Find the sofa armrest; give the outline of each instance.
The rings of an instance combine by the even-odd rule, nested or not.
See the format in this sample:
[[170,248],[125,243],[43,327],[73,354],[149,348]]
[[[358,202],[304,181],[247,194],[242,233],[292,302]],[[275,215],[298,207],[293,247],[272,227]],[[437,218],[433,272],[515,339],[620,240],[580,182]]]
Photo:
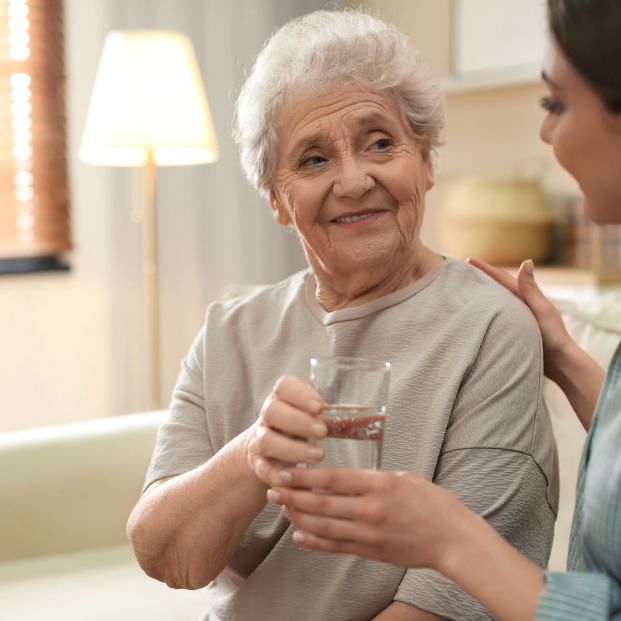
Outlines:
[[138,498],[155,441],[157,429],[165,415],[165,411],[153,411],[0,434],[0,561],[73,551],[88,548],[126,543],[125,526],[128,515]]

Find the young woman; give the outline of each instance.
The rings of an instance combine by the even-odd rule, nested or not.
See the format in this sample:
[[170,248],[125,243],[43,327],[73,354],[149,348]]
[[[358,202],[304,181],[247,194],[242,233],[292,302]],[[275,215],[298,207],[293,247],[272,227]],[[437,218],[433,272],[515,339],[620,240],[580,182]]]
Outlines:
[[[425,566],[441,572],[479,600],[500,620],[621,620],[621,347],[617,350],[607,374],[571,340],[556,309],[542,294],[534,281],[532,261],[523,263],[517,279],[481,262],[472,262],[524,299],[536,317],[543,336],[546,375],[562,387],[585,428],[589,430],[581,465],[567,573],[544,572],[508,544],[491,526],[444,489],[412,473],[316,469],[291,469],[281,475],[283,484],[268,491],[269,501],[286,506],[285,513],[298,529],[293,538],[304,548],[365,556],[405,566]],[[550,93],[541,102],[547,114],[541,128],[541,138],[552,147],[559,162],[576,178],[585,196],[585,214],[597,224],[621,223],[621,2],[598,0],[548,0],[549,48],[541,75]]]

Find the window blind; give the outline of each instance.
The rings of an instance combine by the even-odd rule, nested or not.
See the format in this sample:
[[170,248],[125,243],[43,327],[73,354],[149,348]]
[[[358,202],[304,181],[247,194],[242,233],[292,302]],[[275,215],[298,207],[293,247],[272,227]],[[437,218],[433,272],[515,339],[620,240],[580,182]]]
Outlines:
[[65,85],[62,0],[0,0],[0,260],[56,256],[70,248],[69,199],[66,154]]

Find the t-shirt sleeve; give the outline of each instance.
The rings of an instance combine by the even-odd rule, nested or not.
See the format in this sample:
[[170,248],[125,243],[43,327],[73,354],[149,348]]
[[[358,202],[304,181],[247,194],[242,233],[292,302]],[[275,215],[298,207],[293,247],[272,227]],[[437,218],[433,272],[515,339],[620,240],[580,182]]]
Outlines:
[[153,483],[159,479],[184,473],[197,467],[206,461],[215,453],[208,430],[205,412],[204,383],[203,379],[205,338],[205,328],[203,328],[194,340],[186,357],[181,364],[181,371],[174,389],[168,415],[158,430],[156,446],[146,476],[143,492]]
[[[453,493],[475,512],[483,517],[510,543],[540,566],[545,567],[551,550],[557,498],[555,448],[548,415],[541,396],[542,362],[539,335],[534,326],[520,314],[515,318],[506,313],[498,316],[489,327],[476,358],[464,378],[454,404],[433,480]],[[494,618],[481,605],[451,582],[434,571],[423,569],[408,569],[394,598],[454,621],[486,620]]]
[[610,577],[604,574],[589,572],[569,572],[565,573],[547,572],[545,576],[546,586],[539,600],[535,617],[536,621],[608,621],[621,619],[621,586]]
[[[538,467],[531,457],[522,453],[495,449],[464,449],[449,453],[443,456],[434,480],[456,495],[474,511],[484,517],[509,542],[541,566],[546,564],[551,547],[554,517],[546,499],[546,481]],[[488,620],[493,618],[482,606],[453,583],[436,572],[428,569],[408,569],[400,584],[395,599],[454,621]]]

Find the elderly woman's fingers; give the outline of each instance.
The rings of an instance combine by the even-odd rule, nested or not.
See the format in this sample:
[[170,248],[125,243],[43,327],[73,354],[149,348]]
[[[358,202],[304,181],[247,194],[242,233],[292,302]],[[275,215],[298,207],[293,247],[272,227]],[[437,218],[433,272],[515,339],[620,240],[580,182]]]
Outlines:
[[518,297],[522,297],[518,285],[517,279],[510,274],[503,270],[478,259],[469,258],[467,262],[479,269],[491,277]]
[[323,408],[323,403],[321,397],[313,387],[299,378],[292,376],[282,376],[277,380],[272,393],[274,397],[310,414],[315,415],[319,414]]
[[321,447],[303,440],[298,440],[286,436],[265,426],[259,426],[251,443],[251,451],[260,456],[278,460],[287,464],[306,463],[318,463],[323,457],[324,453]]
[[283,465],[277,460],[264,457],[260,455],[253,455],[250,460],[252,469],[257,477],[259,479],[265,484],[269,486],[275,485],[279,478],[279,473],[283,470]]
[[261,420],[262,424],[284,433],[302,438],[315,439],[320,439],[326,436],[327,432],[327,427],[322,421],[300,410],[286,402],[275,399],[270,399],[263,409],[261,416]]

